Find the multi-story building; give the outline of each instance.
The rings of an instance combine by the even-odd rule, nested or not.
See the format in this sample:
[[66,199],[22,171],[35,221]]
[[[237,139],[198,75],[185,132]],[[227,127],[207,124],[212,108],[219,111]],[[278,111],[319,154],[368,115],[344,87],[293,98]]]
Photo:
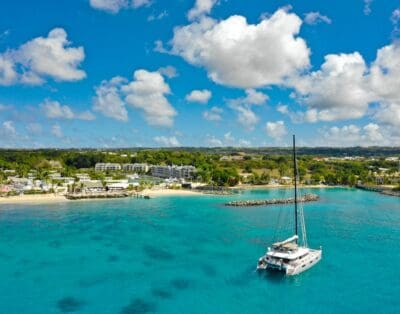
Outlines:
[[95,167],[95,171],[118,171],[122,169],[120,164],[116,163],[96,163]]
[[130,163],[126,163],[128,164],[123,164],[122,167],[125,172],[143,173],[147,173],[149,169],[149,166],[145,163],[136,163],[132,164]]
[[188,165],[190,166],[174,166],[172,170],[172,176],[177,178],[184,179],[191,179],[194,177],[196,170],[197,169],[193,166],[192,166]]
[[193,178],[196,171],[196,168],[193,166],[152,166],[151,169],[151,174],[156,177],[167,178],[189,179]]

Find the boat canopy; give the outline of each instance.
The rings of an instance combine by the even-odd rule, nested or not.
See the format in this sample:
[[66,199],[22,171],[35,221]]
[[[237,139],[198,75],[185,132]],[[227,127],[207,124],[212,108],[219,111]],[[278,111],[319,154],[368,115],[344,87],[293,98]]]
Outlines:
[[298,235],[295,235],[283,241],[274,243],[273,246],[275,248],[281,247],[284,246],[284,245],[295,241],[298,240]]

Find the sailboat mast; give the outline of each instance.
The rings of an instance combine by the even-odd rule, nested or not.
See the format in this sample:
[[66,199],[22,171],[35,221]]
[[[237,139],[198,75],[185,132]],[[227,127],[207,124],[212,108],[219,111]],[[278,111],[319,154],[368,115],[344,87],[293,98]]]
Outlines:
[[294,168],[293,166],[294,171],[294,175],[295,197],[295,235],[298,235],[298,211],[297,188],[297,171],[296,154],[295,139],[295,135],[293,135],[293,162]]

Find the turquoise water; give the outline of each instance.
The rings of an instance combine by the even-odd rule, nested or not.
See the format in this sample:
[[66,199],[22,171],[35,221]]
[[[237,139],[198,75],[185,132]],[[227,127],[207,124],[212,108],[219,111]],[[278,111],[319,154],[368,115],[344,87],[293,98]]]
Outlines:
[[31,313],[122,313],[282,313],[400,313],[400,202],[397,198],[351,189],[312,190],[321,196],[320,202],[306,204],[305,211],[310,247],[323,246],[323,260],[307,272],[295,277],[285,277],[274,275],[260,275],[254,272],[257,260],[274,236],[278,219],[292,214],[292,206],[229,208],[222,205],[225,200],[290,196],[290,190],[248,191],[235,197],[172,197],[147,200],[130,199],[94,202],[81,202],[59,205],[1,206],[0,217],[0,313],[10,314]]

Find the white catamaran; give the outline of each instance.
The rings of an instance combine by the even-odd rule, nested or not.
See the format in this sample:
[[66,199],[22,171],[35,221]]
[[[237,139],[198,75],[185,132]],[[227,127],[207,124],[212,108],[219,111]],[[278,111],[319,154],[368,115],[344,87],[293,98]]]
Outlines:
[[[296,156],[295,137],[293,134],[293,153],[294,175],[294,187],[295,204],[294,208],[295,214],[295,234],[291,237],[283,241],[274,243],[262,257],[260,257],[257,266],[257,270],[272,270],[284,272],[287,275],[296,275],[310,268],[320,261],[322,254],[322,248],[318,249],[308,249],[306,232],[303,209],[302,206],[298,206],[297,187],[297,183],[298,177]],[[302,236],[302,243],[299,243],[298,228],[299,223],[300,224]]]

